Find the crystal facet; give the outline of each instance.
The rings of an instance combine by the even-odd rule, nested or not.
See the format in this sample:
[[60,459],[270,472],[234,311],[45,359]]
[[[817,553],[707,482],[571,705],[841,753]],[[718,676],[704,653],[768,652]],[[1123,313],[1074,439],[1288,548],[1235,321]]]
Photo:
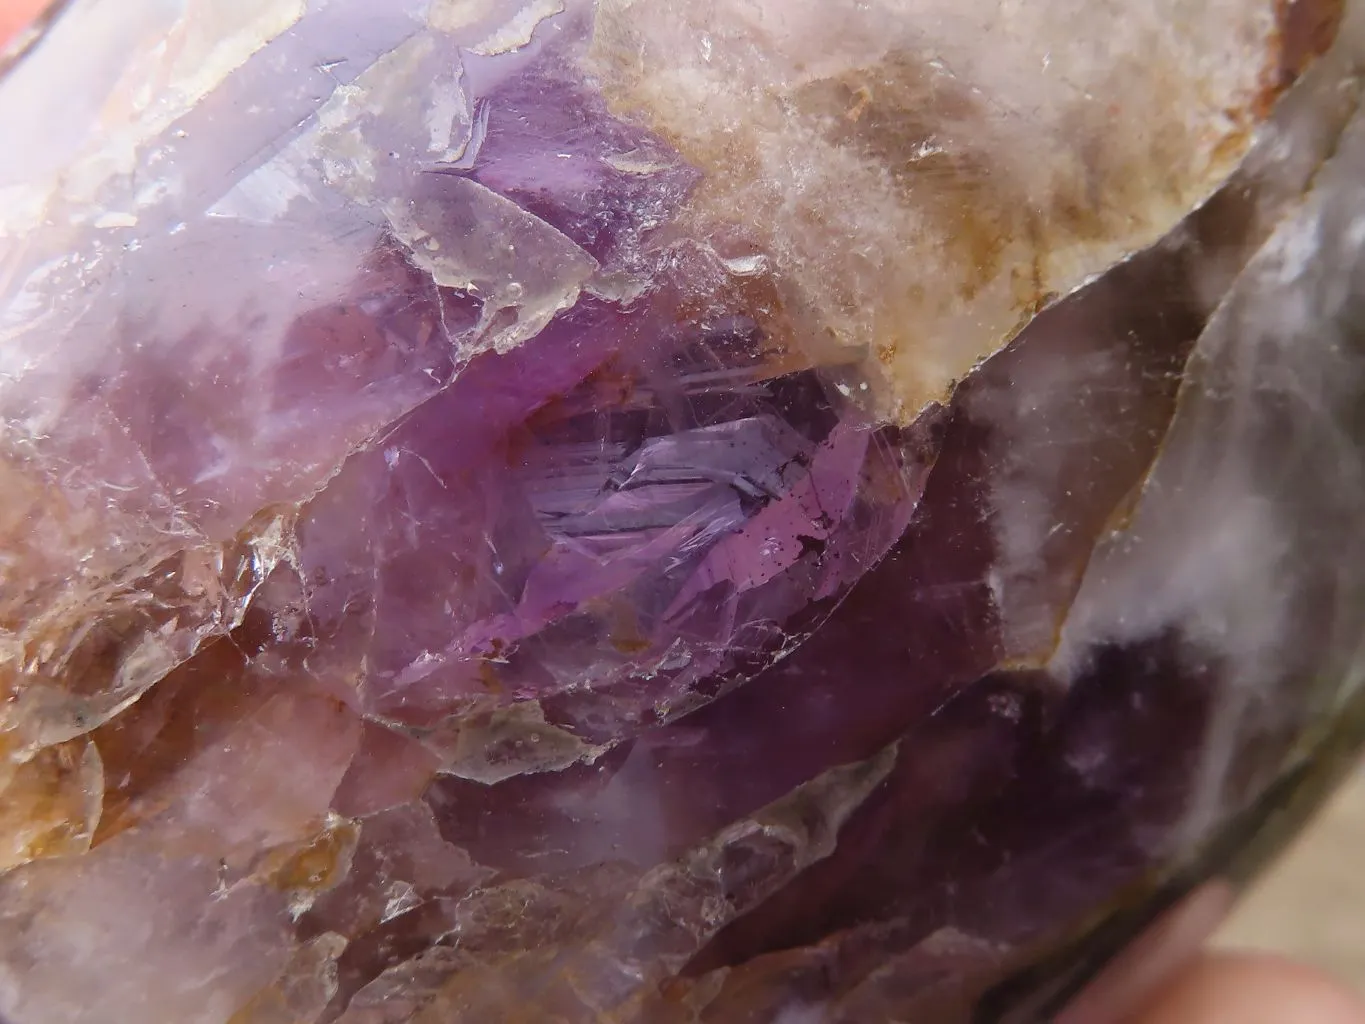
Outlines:
[[1207,876],[1245,873],[1320,787],[1359,740],[1365,584],[1365,115],[1359,115],[1365,4],[1302,0],[999,3],[990,0],[181,0],[73,0],[7,64],[1,91],[0,216],[0,1020],[5,1024],[390,1024],[512,1021],[819,1024],[1047,1020],[1148,917]]

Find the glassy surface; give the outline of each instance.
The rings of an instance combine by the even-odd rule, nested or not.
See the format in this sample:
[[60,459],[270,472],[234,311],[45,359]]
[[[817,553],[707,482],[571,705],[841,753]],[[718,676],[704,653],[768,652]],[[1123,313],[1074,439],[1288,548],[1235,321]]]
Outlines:
[[812,1024],[1045,1019],[1150,921],[1211,879],[1239,881],[1296,825],[1358,745],[1365,606],[1365,117],[1357,116],[1365,12],[1325,0],[1151,0],[1004,5],[984,0],[75,0],[0,77],[0,786],[0,1018],[7,1024],[582,1021]]

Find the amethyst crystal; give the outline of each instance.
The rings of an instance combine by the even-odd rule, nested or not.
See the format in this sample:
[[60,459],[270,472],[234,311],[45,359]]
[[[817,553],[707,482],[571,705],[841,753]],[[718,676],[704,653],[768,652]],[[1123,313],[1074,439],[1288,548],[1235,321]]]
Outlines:
[[9,1024],[591,1021],[652,1024],[1030,1020],[1050,1017],[1149,917],[1210,876],[1242,878],[1281,840],[1365,734],[1359,688],[1365,607],[1365,120],[1358,116],[1365,9],[1324,0],[1173,0],[1004,6],[988,0],[250,0],[74,0],[16,52],[1,84],[0,220],[0,1019]]

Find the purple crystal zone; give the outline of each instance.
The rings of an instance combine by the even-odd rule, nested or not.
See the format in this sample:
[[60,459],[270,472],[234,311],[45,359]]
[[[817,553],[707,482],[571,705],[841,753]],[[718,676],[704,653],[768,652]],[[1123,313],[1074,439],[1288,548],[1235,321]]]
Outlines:
[[[840,368],[803,367],[767,337],[745,295],[713,252],[649,244],[649,235],[671,219],[697,177],[655,138],[614,118],[552,48],[520,72],[481,88],[487,65],[468,57],[468,88],[481,95],[461,162],[418,170],[408,191],[436,242],[454,245],[469,228],[460,181],[477,181],[568,236],[608,271],[641,274],[649,288],[625,304],[585,296],[531,341],[504,355],[483,354],[457,370],[451,384],[391,427],[369,451],[353,458],[306,509],[298,526],[300,575],[308,581],[308,617],[319,642],[364,625],[361,701],[365,711],[421,729],[492,694],[497,702],[564,696],[557,709],[591,742],[617,742],[639,725],[696,703],[699,683],[741,663],[760,664],[790,642],[782,624],[811,601],[832,601],[884,554],[908,521],[932,453],[872,424],[836,387]],[[419,280],[397,297],[370,295],[360,309],[391,308],[422,324],[433,301],[444,332],[455,337],[477,331],[485,313],[476,294],[430,289]],[[623,152],[650,170],[618,171],[611,164]],[[382,330],[410,334],[412,326],[388,317]],[[593,693],[612,693],[610,703],[586,708]],[[304,332],[300,349],[311,353],[318,342]]]
[[[997,554],[988,496],[992,484],[1021,470],[991,439],[1004,413],[992,402],[1069,352],[1083,369],[1035,415],[1028,441],[1076,418],[1075,395],[1106,395],[1108,424],[1069,446],[1067,459],[1107,467],[1090,475],[1050,555],[1063,576],[1155,451],[1200,314],[1176,298],[1159,313],[1120,297],[1145,292],[1124,280],[1044,320],[910,439],[842,417],[813,372],[755,380],[757,337],[742,321],[677,337],[639,313],[669,367],[668,390],[683,397],[692,379],[716,381],[676,403],[648,387],[649,372],[611,359],[625,346],[587,344],[627,333],[628,315],[585,305],[511,357],[489,357],[338,479],[393,487],[363,500],[342,486],[349,541],[395,553],[383,573],[357,572],[368,584],[413,555],[402,611],[375,629],[396,655],[374,661],[366,697],[416,730],[491,686],[476,652],[452,645],[430,674],[407,684],[382,668],[432,645],[403,626],[428,615],[458,572],[440,559],[479,550],[481,581],[505,578],[457,635],[501,640],[492,693],[539,698],[548,720],[609,750],[588,764],[496,780],[443,777],[426,790],[425,842],[461,849],[486,875],[431,880],[424,905],[383,922],[336,923],[326,901],[299,921],[303,938],[341,929],[355,939],[341,958],[338,1006],[380,999],[385,967],[401,972],[409,999],[434,995],[397,964],[423,955],[440,985],[463,963],[449,944],[486,900],[517,892],[526,915],[503,941],[558,950],[526,978],[546,1010],[568,1007],[563,978],[588,970],[598,944],[626,964],[662,942],[684,978],[731,970],[715,1009],[771,1019],[804,1002],[847,1002],[846,1020],[858,1020],[860,987],[889,963],[900,964],[910,1006],[949,963],[954,978],[989,974],[1053,926],[1083,915],[1164,856],[1196,762],[1217,667],[1171,632],[1134,648],[1095,651],[1091,670],[1067,687],[1039,672],[993,672],[1006,653],[988,579]],[[678,946],[662,919],[629,922],[647,871],[663,871],[825,773],[881,759],[880,778],[840,828],[828,856],[805,866],[783,840],[740,836],[713,863],[729,910]],[[745,527],[819,481],[821,452],[837,453],[841,428],[863,439],[823,493],[846,496],[792,522],[800,543],[778,551],[775,572],[707,570],[727,542],[747,541]],[[612,642],[612,615],[580,612],[577,600],[527,601],[538,569],[575,556],[575,571],[552,577],[561,594],[630,594],[632,644]],[[736,626],[764,615],[805,640],[773,665],[763,641],[736,652]],[[710,585],[725,633],[682,629],[675,611],[700,580]],[[679,640],[715,655],[699,671],[641,673],[641,661]],[[1179,261],[1154,257],[1127,271],[1149,288],[1181,289]],[[841,525],[856,541],[862,578],[845,594],[848,573],[827,568]],[[658,694],[692,692],[715,700],[673,721],[653,710]],[[938,455],[917,513],[904,471],[927,462],[926,450]],[[381,624],[387,590],[331,602],[365,609]],[[1075,476],[1053,465],[1033,479],[1041,494]],[[1074,333],[1073,322],[1095,322],[1096,307],[1113,319],[1109,330]],[[725,526],[712,538],[689,518],[698,507]],[[724,558],[730,568],[767,564],[744,548]],[[302,530],[305,553],[325,512],[315,507]],[[553,342],[584,361],[536,359]],[[325,625],[328,583],[314,590],[316,622]],[[945,928],[974,938],[940,952]],[[602,543],[586,560],[575,545],[586,535]],[[856,495],[869,492],[899,496],[888,508]],[[749,1002],[758,978],[768,984],[765,1006]],[[443,531],[446,514],[470,534]],[[414,543],[434,520],[431,546]],[[680,560],[693,536],[708,540]],[[486,1013],[503,997],[484,992]],[[393,505],[395,522],[373,518]]]
[[[1047,552],[1048,579],[1075,579],[1107,516],[1150,463],[1173,405],[1178,372],[1203,322],[1174,258],[1164,254],[1140,261],[1104,289],[1047,317],[960,392],[951,411],[932,410],[909,432],[875,427],[837,389],[841,369],[791,369],[741,304],[719,301],[701,317],[686,316],[663,268],[650,292],[627,307],[587,298],[513,353],[481,356],[340,473],[306,509],[298,530],[310,642],[337,659],[356,630],[368,638],[355,665],[361,707],[454,764],[415,807],[364,818],[360,862],[404,849],[461,850],[471,866],[450,876],[421,869],[421,905],[385,920],[344,908],[377,900],[361,870],[299,919],[299,938],[347,934],[333,1012],[356,1020],[401,978],[406,999],[430,997],[405,962],[430,961],[431,985],[447,985],[461,962],[450,945],[484,902],[518,893],[527,915],[503,941],[551,955],[528,976],[546,1010],[567,1007],[564,979],[592,969],[600,945],[623,966],[641,957],[656,981],[731,971],[716,1008],[745,1006],[747,977],[785,978],[757,1020],[807,1001],[852,1000],[874,972],[907,957],[906,977],[933,977],[945,928],[973,937],[948,958],[962,979],[991,970],[1054,926],[1080,916],[1159,860],[1185,799],[1216,669],[1173,634],[1094,654],[1092,670],[1066,687],[1041,672],[994,672],[1007,654],[989,578],[999,558],[990,493],[1005,478],[1067,508]],[[654,877],[828,774],[876,762],[874,786],[837,826],[827,855],[806,864],[788,839],[744,835],[713,854],[724,910],[680,943],[648,907]],[[571,764],[537,762],[538,730],[497,729],[498,715],[535,700],[538,722],[594,749]],[[1062,466],[1027,452],[1058,429],[1073,431]],[[1001,404],[1021,384],[1035,401],[1023,431]],[[477,724],[477,763],[461,761],[460,732]],[[1075,403],[1104,402],[1104,428],[1077,435],[1078,423],[1101,419]],[[1160,311],[1124,298],[1154,289],[1172,296]],[[1036,386],[1060,362],[1074,366],[1071,378]],[[267,590],[256,611],[281,617]]]
[[446,391],[396,426],[374,450],[354,459],[306,512],[299,526],[301,573],[310,581],[309,618],[322,637],[363,615],[372,631],[362,691],[368,710],[413,724],[493,692],[509,699],[542,699],[585,686],[620,689],[642,714],[672,695],[676,700],[740,652],[760,653],[782,639],[781,624],[810,600],[832,598],[883,555],[913,508],[915,462],[898,447],[893,432],[873,430],[853,408],[839,408],[814,370],[774,376],[765,371],[755,325],[729,317],[712,325],[683,326],[647,307],[625,311],[586,300],[513,354],[477,358]]
[[[829,854],[807,865],[782,839],[739,838],[712,862],[728,910],[658,955],[689,979],[730,972],[713,1009],[771,1019],[807,1001],[839,1006],[837,1021],[933,998],[944,972],[970,989],[1058,927],[1085,915],[1176,851],[1172,830],[1186,808],[1222,667],[1173,627],[1133,645],[1094,649],[1086,672],[1065,684],[1038,670],[996,671],[1008,654],[990,578],[1001,559],[992,495],[1001,488],[1057,511],[1037,572],[1063,615],[1096,539],[1154,457],[1173,408],[1180,371],[1206,318],[1180,252],[1156,251],[1046,316],[962,389],[948,412],[933,411],[911,432],[872,429],[812,371],[765,375],[761,334],[735,311],[710,326],[680,326],[669,308],[581,306],[520,352],[485,359],[339,478],[382,481],[400,518],[347,536],[415,563],[398,578],[421,583],[376,634],[395,655],[373,661],[367,699],[417,730],[480,692],[537,699],[548,721],[608,750],[573,767],[500,779],[441,777],[424,794],[443,842],[464,851],[505,885],[557,922],[554,958],[533,972],[547,1008],[571,1005],[559,987],[601,943],[626,963],[666,940],[664,921],[626,923],[594,901],[641,901],[641,873],[685,862],[711,841],[842,766],[881,762],[877,784],[839,826]],[[453,941],[450,891],[358,940],[341,958],[341,999],[365,1004],[383,966]],[[488,596],[409,699],[398,666],[429,643],[409,630],[449,578],[470,578],[440,561],[476,551]],[[623,644],[618,614],[581,605],[620,595],[632,611]],[[346,509],[385,510],[389,499],[340,489]],[[1280,717],[1262,742],[1271,750],[1287,744],[1298,722]],[[340,601],[383,620],[383,590]],[[897,998],[870,979],[894,963],[906,989]],[[466,531],[413,544],[447,513]],[[688,694],[708,704],[680,717],[660,708]],[[679,670],[658,661],[681,644],[690,658]],[[1200,223],[1222,245],[1217,206]],[[1265,780],[1253,771],[1237,785],[1248,796]],[[325,522],[326,495],[301,532]],[[305,914],[303,934],[321,933],[324,921]]]
[[[562,232],[606,266],[634,262],[649,231],[667,223],[675,215],[681,200],[698,178],[660,138],[610,116],[601,97],[584,82],[581,69],[553,52],[527,73],[515,76],[485,91],[479,89],[484,68],[475,57],[464,69],[472,88],[485,96],[476,110],[471,149],[465,156],[469,177],[509,199]],[[636,167],[649,167],[648,173],[616,167],[625,154]],[[487,64],[490,76],[498,62]]]

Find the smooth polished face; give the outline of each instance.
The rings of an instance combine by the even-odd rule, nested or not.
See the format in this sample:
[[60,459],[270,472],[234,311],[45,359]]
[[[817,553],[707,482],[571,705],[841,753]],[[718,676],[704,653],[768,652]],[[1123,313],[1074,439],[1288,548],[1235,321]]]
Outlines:
[[0,1019],[9,1024],[584,1021],[810,1024],[1023,1019],[1052,1013],[1157,907],[1238,858],[1272,810],[1301,804],[1355,742],[1365,587],[1363,540],[1365,121],[1358,119],[1358,13],[1311,0],[1018,5],[978,2],[343,0],[73,2],[0,84],[0,185]]

